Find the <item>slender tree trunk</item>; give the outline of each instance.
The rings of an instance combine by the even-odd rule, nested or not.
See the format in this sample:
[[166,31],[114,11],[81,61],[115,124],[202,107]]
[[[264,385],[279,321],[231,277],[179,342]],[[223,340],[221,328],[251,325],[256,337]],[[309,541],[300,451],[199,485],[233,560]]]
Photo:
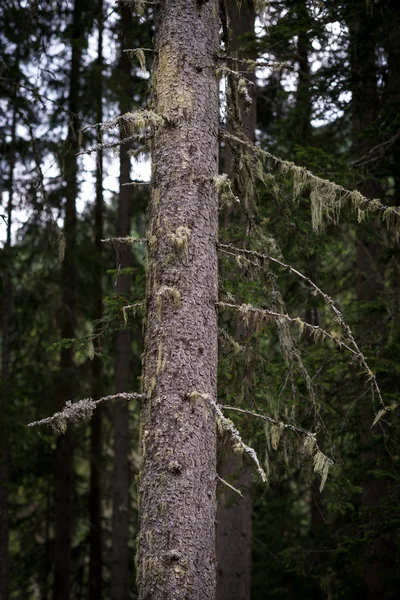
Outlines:
[[9,554],[8,550],[9,540],[9,434],[8,421],[9,417],[7,403],[10,392],[10,326],[12,315],[12,290],[11,229],[13,205],[15,158],[16,131],[17,121],[16,116],[17,112],[14,106],[11,128],[10,160],[9,165],[7,217],[7,229],[5,246],[3,250],[4,269],[3,282],[2,316],[1,380],[0,403],[0,600],[8,600],[9,594]]
[[[128,600],[130,586],[129,561],[129,529],[130,469],[129,454],[131,443],[129,425],[129,408],[127,402],[115,403],[114,412],[114,463],[112,497],[113,504],[111,594],[112,600]],[[125,145],[120,145],[119,203],[118,208],[117,237],[124,237],[130,235],[132,210],[132,188],[123,185],[130,181],[131,162]],[[116,337],[115,356],[115,393],[132,391],[132,333],[127,327],[119,330]],[[121,115],[132,109],[133,96],[130,59],[124,49],[129,48],[128,37],[131,26],[131,11],[125,7],[121,7],[121,32],[119,69],[122,82],[120,109]],[[129,246],[123,244],[117,247],[117,271],[132,266],[132,255]],[[131,289],[131,275],[121,274],[117,276],[116,291],[119,295],[128,296]],[[121,130],[121,138],[125,136]]]
[[252,472],[250,466],[233,452],[230,447],[226,452],[223,464],[220,469],[221,477],[229,482],[243,493],[243,499],[234,492],[223,486],[222,495],[218,505],[217,522],[217,600],[250,600],[251,594],[252,540],[252,510],[253,506],[251,492]]
[[139,485],[140,510],[140,531],[138,543],[138,584],[140,600],[192,599],[211,600],[215,599],[215,506],[216,444],[215,414],[208,399],[196,394],[207,394],[216,401],[217,349],[217,321],[215,305],[217,298],[217,270],[218,200],[213,180],[218,172],[218,86],[215,69],[219,40],[218,6],[216,2],[165,0],[156,12],[154,90],[153,109],[168,121],[155,131],[152,152],[152,194],[149,209],[148,237],[149,241],[146,305],[147,313],[143,383],[148,397],[142,409],[142,467]]
[[303,26],[298,36],[297,45],[299,70],[298,73],[299,77],[296,95],[296,122],[298,130],[295,132],[293,145],[298,144],[304,146],[308,146],[310,142],[312,133],[311,121],[312,109],[311,79],[311,71],[309,59],[310,45],[310,41],[309,37],[312,30],[307,5],[305,0],[299,0],[296,5],[296,16]]
[[[76,155],[79,149],[78,134],[80,124],[78,119],[81,59],[81,35],[82,1],[75,0],[73,11],[73,18],[71,34],[71,44],[72,48],[68,104],[69,112],[69,124],[64,156],[65,204],[64,234],[65,242],[65,251],[61,274],[62,324],[61,328],[62,338],[75,338],[76,304],[76,264],[75,260],[76,250],[76,200],[78,193],[78,165]],[[54,600],[70,600],[71,545],[73,521],[73,444],[71,428],[57,439],[55,475],[55,520],[54,563],[54,585],[53,594]],[[75,388],[75,366],[72,348],[62,348],[61,353],[59,379],[57,389],[57,407],[60,411],[67,400],[73,400]]]
[[[90,518],[90,558],[89,581],[89,600],[101,600],[102,594],[102,541],[101,478],[102,430],[102,413],[100,405],[94,413],[91,422],[90,453],[90,496],[89,500]],[[94,318],[97,322],[103,318],[103,300],[102,277],[103,272],[102,253],[103,223],[103,150],[99,149],[97,153],[96,174],[96,195],[94,215],[95,258],[95,275],[94,279],[95,311]],[[102,106],[103,96],[103,0],[98,0],[98,51],[97,63],[98,71],[96,79],[97,85],[96,110],[98,123],[103,122],[103,110]],[[103,396],[103,363],[99,356],[95,355],[92,361],[93,397],[98,398]],[[102,144],[102,136],[100,126],[98,132],[98,143]]]
[[[244,497],[240,498],[237,494],[223,487],[218,504],[217,521],[217,543],[216,547],[217,557],[217,600],[249,600],[251,592],[252,542],[252,498],[251,494],[252,472],[250,465],[235,454],[229,445],[224,447],[221,443],[221,452],[223,459],[219,468],[219,475],[242,491]],[[255,59],[252,44],[249,49],[249,36],[254,35],[255,15],[252,2],[247,1],[239,8],[235,0],[228,3],[229,35],[227,50],[230,56]],[[250,108],[237,98],[236,105],[239,109],[244,133],[251,141],[255,142],[256,109],[255,101],[255,86],[248,89],[253,102]],[[232,180],[235,168],[231,148],[227,145],[225,155],[225,171]],[[229,227],[229,218],[231,211],[227,209],[225,217],[225,227]],[[237,326],[234,338],[240,339],[242,326]],[[245,77],[250,78],[255,85],[256,77],[246,72]],[[239,71],[243,68],[239,62],[231,67]],[[232,131],[232,126],[229,121],[227,129]]]

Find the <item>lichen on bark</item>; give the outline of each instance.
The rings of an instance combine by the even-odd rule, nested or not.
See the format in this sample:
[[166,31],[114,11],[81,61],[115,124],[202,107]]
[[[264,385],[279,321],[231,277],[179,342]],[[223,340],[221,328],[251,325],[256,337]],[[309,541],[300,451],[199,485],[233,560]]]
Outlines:
[[[165,125],[155,130],[152,142],[152,193],[148,214],[148,239],[153,238],[148,247],[145,348],[142,381],[147,398],[142,408],[142,466],[139,480],[140,530],[138,541],[137,579],[141,600],[215,599],[215,521],[216,433],[215,416],[212,410],[205,411],[201,401],[193,402],[188,399],[193,388],[216,399],[217,343],[218,332],[215,305],[217,298],[217,264],[218,194],[213,181],[218,172],[218,83],[216,73],[216,60],[219,44],[219,17],[212,1],[201,5],[196,1],[165,0],[156,10],[152,111],[165,117]],[[174,290],[175,301],[169,301],[167,290]]]

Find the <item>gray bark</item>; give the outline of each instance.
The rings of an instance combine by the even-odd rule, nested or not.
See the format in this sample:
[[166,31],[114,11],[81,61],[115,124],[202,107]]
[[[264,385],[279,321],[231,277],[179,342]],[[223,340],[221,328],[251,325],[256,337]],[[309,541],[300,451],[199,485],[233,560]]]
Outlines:
[[[129,572],[129,500],[130,474],[129,453],[131,444],[129,426],[129,405],[125,402],[117,402],[114,407],[114,461],[112,499],[113,507],[112,531],[111,582],[111,600],[127,600],[129,596],[130,581]],[[132,391],[132,335],[128,327],[117,331],[115,346],[115,393]],[[132,188],[122,185],[130,181],[131,165],[126,146],[120,145],[119,203],[118,208],[117,237],[124,237],[130,234],[132,211]],[[121,43],[119,68],[123,85],[121,96],[120,109],[122,114],[132,109],[132,85],[130,79],[131,66],[128,54],[122,51],[129,46],[127,38],[130,29],[131,13],[127,7],[121,7]],[[130,248],[122,243],[117,249],[117,270],[132,266],[132,256]],[[131,275],[117,275],[116,290],[117,294],[127,296],[131,289]],[[121,133],[121,138],[125,136]]]
[[[152,194],[149,209],[148,237],[149,242],[146,304],[147,314],[143,386],[149,397],[142,409],[141,447],[143,460],[139,484],[138,586],[140,600],[215,599],[215,507],[216,439],[215,414],[207,398],[191,397],[191,393],[208,394],[216,400],[217,358],[217,321],[215,305],[217,298],[217,266],[218,200],[213,180],[218,172],[218,84],[216,76],[216,57],[219,41],[219,15],[217,2],[165,0],[156,13],[153,109],[170,122],[155,131],[152,150]],[[175,289],[181,297],[172,301],[164,287]]]

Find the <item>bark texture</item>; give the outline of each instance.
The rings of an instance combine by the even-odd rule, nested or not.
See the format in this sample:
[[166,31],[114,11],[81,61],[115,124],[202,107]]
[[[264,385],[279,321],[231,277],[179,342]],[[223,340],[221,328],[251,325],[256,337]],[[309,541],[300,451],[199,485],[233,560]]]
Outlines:
[[156,12],[154,86],[153,109],[166,119],[166,124],[155,131],[152,152],[153,168],[148,230],[149,247],[146,303],[147,317],[143,387],[149,397],[143,405],[141,442],[143,460],[139,486],[140,510],[140,531],[138,543],[138,584],[140,600],[215,599],[215,509],[216,441],[215,413],[209,401],[192,393],[207,394],[216,400],[217,354],[217,321],[215,305],[217,298],[217,264],[218,200],[213,178],[218,174],[218,84],[216,76],[216,56],[219,40],[219,11],[215,0],[209,2],[164,0]]
[[[102,443],[102,409],[101,404],[94,413],[91,420],[90,443],[90,493],[89,500],[90,522],[90,555],[89,578],[89,600],[101,600],[102,594],[102,548],[103,544],[102,533],[102,507],[101,503],[102,495],[101,467]],[[94,233],[95,257],[93,290],[94,296],[94,320],[101,320],[103,316],[103,294],[102,283],[103,269],[102,256],[103,220],[103,150],[101,149],[97,152],[96,173],[96,196],[94,214]],[[97,63],[98,70],[96,104],[97,122],[101,123],[103,119],[103,110],[102,106],[103,94],[103,0],[98,0],[98,40]],[[92,361],[92,382],[93,398],[99,398],[103,396],[103,361],[96,354]],[[98,142],[102,144],[102,136],[100,126],[98,132]]]
[[[82,2],[75,0],[71,33],[71,44],[72,48],[68,104],[69,123],[63,167],[65,186],[65,212],[64,227],[65,251],[61,274],[62,320],[61,337],[70,339],[75,337],[76,309],[76,216],[76,200],[78,193],[78,167],[76,154],[79,150],[78,133],[80,126],[78,115],[79,109],[82,30]],[[54,581],[53,596],[54,600],[70,600],[70,590],[71,546],[73,521],[73,441],[71,427],[65,434],[58,436],[55,461],[55,533],[53,558],[54,562]],[[75,389],[75,366],[72,348],[61,348],[59,380],[57,386],[57,411],[61,410],[67,400],[73,400]]]
[[[114,463],[112,500],[113,506],[112,537],[111,594],[112,600],[127,600],[129,596],[130,581],[129,572],[129,503],[130,471],[129,454],[130,448],[129,407],[127,402],[117,402],[114,407]],[[117,331],[115,346],[115,393],[132,391],[132,335],[128,327]],[[120,164],[117,236],[122,237],[130,235],[132,211],[132,188],[122,185],[130,181],[131,165],[126,146],[120,145]],[[122,114],[132,109],[132,100],[133,92],[130,77],[131,69],[129,57],[124,49],[130,47],[128,41],[131,19],[131,11],[126,7],[121,7],[121,32],[119,68],[122,86],[121,93],[120,110]],[[132,255],[129,246],[122,244],[117,249],[117,271],[132,266]],[[131,289],[131,275],[117,275],[116,290],[117,294],[127,296]],[[121,138],[125,136],[121,130]]]

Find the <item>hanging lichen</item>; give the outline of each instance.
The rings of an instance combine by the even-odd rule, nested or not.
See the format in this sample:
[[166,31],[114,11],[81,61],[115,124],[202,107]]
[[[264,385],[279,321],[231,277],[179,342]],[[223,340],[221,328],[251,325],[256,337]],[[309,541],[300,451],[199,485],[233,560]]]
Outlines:
[[187,259],[188,255],[189,242],[191,234],[191,229],[186,226],[179,226],[175,233],[170,234],[173,245],[177,253],[186,257]]

